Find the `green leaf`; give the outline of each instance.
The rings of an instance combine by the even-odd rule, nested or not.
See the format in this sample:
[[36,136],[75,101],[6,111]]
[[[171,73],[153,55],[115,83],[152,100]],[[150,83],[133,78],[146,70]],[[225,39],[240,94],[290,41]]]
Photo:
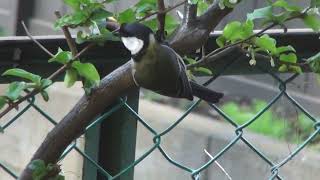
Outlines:
[[288,70],[288,69],[287,65],[283,64],[279,67],[278,71],[281,72],[287,72]]
[[65,4],[66,4],[76,10],[79,10],[80,8],[80,4],[79,0],[63,0]]
[[18,99],[20,96],[20,95],[22,92],[26,87],[26,83],[24,82],[11,82],[5,94],[9,99],[13,101]]
[[290,52],[296,52],[296,50],[290,45],[286,46],[281,46],[276,49],[276,54],[279,55],[283,53]]
[[170,15],[166,15],[165,28],[166,32],[167,30],[168,35],[169,35],[176,29],[179,24],[179,23],[174,17]]
[[308,27],[312,29],[317,32],[319,32],[320,30],[320,21],[319,16],[311,14],[312,15],[308,14],[304,16],[303,19],[304,24]]
[[42,79],[41,82],[41,88],[45,88],[49,86],[53,83],[52,80],[46,79]]
[[272,16],[272,6],[268,6],[263,8],[257,9],[256,9],[251,13],[247,14],[247,18],[248,20],[263,19],[261,18],[266,19],[270,19]]
[[202,67],[198,67],[194,69],[195,71],[203,73],[207,75],[212,75],[213,74],[211,70],[207,68]]
[[280,57],[280,61],[287,62],[296,63],[297,61],[297,57],[295,53],[290,53],[288,54],[281,54]]
[[71,52],[69,51],[64,51],[60,48],[59,48],[57,53],[53,58],[49,59],[48,63],[49,61],[49,63],[53,62],[57,62],[62,64],[66,64],[71,60],[72,60],[73,57]]
[[241,30],[241,39],[246,39],[250,37],[252,35],[253,35],[254,24],[252,20],[248,20],[244,23],[243,23],[240,32]]
[[43,160],[37,159],[38,160],[33,160],[28,166],[28,168],[32,170],[32,176],[33,180],[40,180],[48,173],[47,170],[45,163]]
[[275,39],[272,38],[268,35],[263,35],[263,36],[255,38],[255,42],[256,46],[257,46],[263,49],[264,50],[271,52],[272,54],[276,53],[277,48],[276,47],[276,43]]
[[4,96],[0,96],[0,110],[5,106],[7,102],[7,98]]
[[287,1],[283,0],[277,0],[272,6],[276,7],[280,7],[286,10],[286,11],[293,12],[300,12],[301,10],[302,9],[298,6],[294,6],[289,4]]
[[45,102],[49,101],[49,96],[47,91],[44,90],[40,92],[42,97],[43,97],[44,101],[47,101]]
[[223,36],[219,36],[216,40],[217,45],[220,47],[220,48],[225,46],[227,39]]
[[39,75],[35,75],[35,74],[29,72],[22,69],[16,68],[12,69],[10,69],[6,71],[2,74],[2,76],[6,76],[7,75],[19,77],[25,79],[27,79],[37,84],[37,85],[41,85],[40,84],[41,77]]
[[309,58],[308,59],[307,61],[312,71],[316,73],[320,73],[320,52],[315,55]]
[[78,75],[76,70],[72,68],[73,69],[68,69],[66,72],[64,79],[64,84],[65,82],[66,87],[68,87],[68,88],[73,86],[74,84],[78,79]]
[[120,13],[117,19],[119,23],[123,23],[132,22],[136,21],[136,18],[135,13],[132,8],[130,8]]
[[90,15],[87,11],[77,11],[73,14],[66,15],[62,17],[55,22],[54,26],[56,29],[60,28],[64,26],[77,26],[85,22],[86,22]]
[[198,4],[197,9],[198,7],[197,11],[197,15],[199,16],[203,14],[208,9],[209,5],[207,2],[208,1],[201,0],[197,2],[199,3]]
[[290,65],[289,67],[289,71],[292,72],[297,73],[301,73],[299,74],[303,73],[303,72],[300,66],[294,66]]
[[93,64],[89,63],[82,63],[79,61],[75,61],[72,63],[72,67],[76,69],[79,75],[83,77],[89,81],[95,82],[96,84],[100,81],[100,77],[98,72]]
[[183,59],[187,61],[187,64],[193,64],[197,62],[195,59],[185,56]]
[[240,39],[241,36],[240,33],[239,29],[241,29],[241,23],[237,21],[233,21],[235,22],[232,22],[226,25],[223,31],[223,36],[227,39],[232,41],[235,40]]
[[157,18],[153,18],[148,20],[142,22],[142,23],[150,28],[154,31],[158,30],[157,29]]
[[143,4],[137,7],[136,12],[137,13],[145,13],[156,9],[156,8],[155,4],[152,4],[147,3]]
[[104,21],[107,19],[105,18],[111,17],[114,15],[110,12],[102,8],[100,8],[96,10],[92,12],[92,13],[90,17],[91,20],[94,21]]

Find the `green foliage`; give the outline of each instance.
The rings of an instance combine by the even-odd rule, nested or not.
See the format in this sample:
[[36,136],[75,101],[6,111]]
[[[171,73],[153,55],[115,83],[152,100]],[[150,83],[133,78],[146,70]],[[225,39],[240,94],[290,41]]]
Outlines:
[[3,103],[7,103],[15,101],[19,99],[23,91],[24,91],[31,88],[32,89],[36,89],[41,91],[39,92],[45,94],[42,96],[44,100],[48,100],[49,99],[48,94],[44,89],[51,85],[52,81],[48,79],[44,79],[40,76],[18,68],[13,68],[15,69],[10,69],[6,71],[1,75],[4,76],[12,76],[16,77],[21,78],[28,81],[28,82],[21,81],[17,81],[10,83],[6,91],[5,96],[1,96],[5,99],[0,100],[0,109],[4,106]]
[[26,71],[22,69],[16,68],[12,69],[10,69],[6,71],[1,75],[4,76],[12,76],[19,77],[24,79],[29,80],[37,85],[40,85],[41,83],[41,77],[38,75],[36,75],[32,73]]
[[57,62],[61,64],[66,64],[70,61],[71,61],[73,57],[71,52],[69,51],[64,51],[60,48],[59,47],[57,54],[55,54],[55,56],[48,60],[50,61],[48,61],[49,63],[53,62]]
[[[288,140],[292,142],[298,142],[299,140],[307,138],[309,134],[313,132],[313,122],[304,115],[300,114],[290,120],[289,118],[285,119],[280,117],[272,110],[268,110],[248,127],[249,130],[255,132],[277,138],[284,139]],[[223,105],[222,110],[230,117],[239,125],[241,125],[247,122],[257,114],[261,110],[266,107],[267,103],[263,101],[259,100],[254,100],[251,106],[241,106],[234,102],[229,102]],[[300,138],[292,135],[297,132],[294,131],[298,131]]]
[[197,15],[201,15],[208,9],[209,5],[207,1],[205,0],[199,0],[198,2],[197,11]]
[[[302,14],[303,9],[299,7],[294,5],[290,5],[287,1],[283,0],[278,0],[273,3],[269,1],[269,6],[264,7],[259,9],[255,9],[253,12],[248,14],[247,17],[250,20],[262,19],[264,25],[265,24],[270,23],[274,23],[282,25],[284,22],[292,17],[299,15],[297,14]],[[274,13],[274,12],[276,8],[279,12],[280,11],[279,13]]]
[[[116,18],[119,23],[125,23],[134,22],[140,20],[146,16],[150,14],[155,13],[157,10],[157,2],[153,0],[141,0],[133,6],[119,13]],[[179,24],[175,18],[171,15],[170,14],[166,14],[165,25],[165,31],[169,34],[170,34],[176,29]],[[151,16],[153,17],[148,18],[141,22],[142,23],[149,27],[154,31],[158,30],[157,29],[157,20],[156,16]]]
[[24,82],[12,82],[11,84],[10,82],[8,89],[6,91],[5,96],[11,100],[12,101],[14,101],[18,99],[23,91],[24,90],[27,88],[27,84]]
[[74,84],[78,79],[78,74],[76,70],[72,68],[71,68],[67,70],[64,78],[64,82],[66,86],[67,88],[68,86],[68,88],[73,86]]
[[[87,41],[91,42],[95,42],[101,44],[107,40],[118,40],[118,38],[113,35],[110,31],[105,28],[106,19],[113,16],[113,13],[106,10],[103,4],[94,0],[65,0],[65,3],[70,6],[74,11],[70,14],[65,15],[59,19],[55,23],[55,28],[60,28],[64,26],[67,26],[72,28],[81,27],[89,31],[79,30],[77,36],[77,42],[82,43]],[[112,0],[106,1],[106,4],[112,2]]]
[[[259,9],[255,9],[252,13],[248,13],[247,17],[247,21],[243,23],[236,21],[228,23],[223,30],[223,34],[219,37],[218,37],[216,41],[219,47],[222,48],[227,45],[231,45],[235,43],[241,43],[242,48],[250,53],[251,59],[249,63],[252,65],[256,65],[255,53],[261,52],[266,55],[270,57],[270,63],[272,67],[279,64],[279,72],[288,72],[302,73],[302,70],[297,63],[298,60],[295,49],[291,45],[277,47],[277,43],[275,39],[267,35],[253,34],[254,24],[254,20],[260,20],[263,22],[263,26],[271,22],[274,25],[280,25],[285,27],[284,23],[288,20],[296,18],[301,18],[305,23],[309,27],[316,31],[320,30],[320,23],[319,18],[317,13],[310,13],[316,11],[311,9],[307,11],[297,6],[291,4],[284,0],[278,0],[276,1],[268,1],[269,5],[265,7]],[[276,59],[278,62],[274,63]],[[313,4],[317,4],[314,1]],[[276,11],[277,13],[273,13]]]
[[[93,64],[89,63],[82,63],[79,61],[74,61],[71,66],[76,71],[78,75],[84,78],[84,88],[87,93],[89,93],[93,87],[97,86],[98,85],[100,81],[100,77],[98,72]],[[65,78],[66,81],[64,82],[68,85],[73,85],[75,80],[75,75],[73,71],[71,77],[69,73],[65,75],[70,77]],[[68,72],[70,73],[70,71]]]
[[[53,170],[54,166],[50,164],[46,165],[44,161],[39,159],[35,160],[33,160],[28,166],[29,169],[32,170],[32,176],[33,180],[42,180],[47,174]],[[66,179],[62,175],[58,174],[58,175],[52,178],[52,177],[49,179],[54,180],[62,180]]]
[[[194,76],[190,74],[196,73],[202,75],[212,75],[213,73],[210,69],[203,67],[193,67],[195,68],[191,68],[189,72],[189,77],[192,79],[194,79]],[[198,61],[194,59],[186,56],[185,55],[184,59],[187,63],[189,65],[194,64]]]
[[100,78],[99,74],[94,65],[90,63],[82,63],[79,61],[75,61],[72,63],[72,67],[76,69],[79,75],[85,78],[90,81],[99,82]]
[[309,58],[307,61],[312,71],[319,74],[320,72],[320,52],[315,55]]
[[312,14],[308,14],[304,16],[303,19],[304,24],[308,27],[312,29],[317,32],[319,32],[320,30],[320,23],[319,16],[317,15]]

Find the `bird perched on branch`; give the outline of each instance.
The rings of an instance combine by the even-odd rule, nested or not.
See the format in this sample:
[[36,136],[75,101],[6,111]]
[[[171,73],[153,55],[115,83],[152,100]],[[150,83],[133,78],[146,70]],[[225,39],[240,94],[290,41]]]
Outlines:
[[213,91],[188,79],[186,72],[186,67],[181,56],[177,54],[174,50],[166,45],[160,43],[156,38],[152,30],[148,27],[139,23],[131,23],[129,24],[123,23],[119,30],[119,34],[124,45],[131,53],[133,63],[132,70],[133,78],[136,85],[153,91],[160,94],[167,96],[179,98],[186,98],[193,101],[193,96],[196,96],[210,103],[217,103],[223,96],[223,94],[218,92]]

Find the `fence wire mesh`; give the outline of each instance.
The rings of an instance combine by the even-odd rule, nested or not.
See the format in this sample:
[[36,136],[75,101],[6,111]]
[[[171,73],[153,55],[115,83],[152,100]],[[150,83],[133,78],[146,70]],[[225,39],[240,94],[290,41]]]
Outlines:
[[[160,132],[157,131],[151,126],[136,112],[128,104],[126,98],[119,98],[118,103],[91,123],[86,129],[86,132],[103,121],[107,121],[109,116],[121,108],[125,108],[127,112],[137,120],[145,128],[153,135],[153,146],[129,165],[113,176],[97,163],[96,161],[85,152],[78,147],[76,140],[70,145],[66,149],[59,159],[64,159],[73,149],[77,152],[85,159],[91,163],[106,179],[111,180],[116,179],[140,163],[154,151],[159,150],[165,159],[171,164],[189,173],[192,179],[197,180],[201,179],[201,173],[221,157],[234,146],[237,142],[241,141],[245,144],[270,167],[270,180],[277,179],[285,179],[279,175],[280,169],[292,159],[314,139],[320,132],[320,122],[291,96],[287,91],[287,84],[291,82],[300,75],[298,74],[292,74],[289,78],[285,79],[280,78],[279,75],[262,67],[256,66],[255,68],[272,77],[279,84],[277,93],[268,104],[244,124],[238,124],[221,109],[214,104],[207,104],[216,111],[229,123],[234,127],[234,138],[223,148],[217,154],[213,155],[211,159],[201,166],[195,169],[187,166],[182,163],[177,161],[169,156],[165,149],[161,146],[161,138],[172,131],[180,123],[200,104],[201,100],[196,101],[189,107],[185,113],[172,124],[164,130]],[[253,145],[248,139],[244,137],[244,130],[253,123],[276,103],[281,97],[285,97],[296,107],[308,117],[314,124],[314,132],[300,144],[285,158],[278,162],[273,162],[264,152]],[[28,105],[18,112],[14,117],[4,124],[0,126],[4,134],[7,128],[9,128],[26,112],[32,108],[42,115],[44,119],[55,125],[58,123],[36,104],[34,96],[28,100]],[[7,166],[0,161],[0,168],[11,176],[16,179],[18,178],[18,174],[14,172]],[[219,74],[207,81],[204,85],[207,85],[211,83],[225,71],[230,65],[229,63]]]

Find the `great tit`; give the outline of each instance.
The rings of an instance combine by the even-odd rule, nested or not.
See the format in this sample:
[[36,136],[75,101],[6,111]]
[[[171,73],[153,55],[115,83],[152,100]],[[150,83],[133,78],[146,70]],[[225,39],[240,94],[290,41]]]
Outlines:
[[193,96],[196,96],[210,103],[217,103],[223,96],[223,94],[218,92],[213,91],[188,79],[186,72],[186,66],[182,58],[173,49],[157,40],[152,30],[148,27],[140,23],[125,23],[121,25],[118,33],[125,47],[131,52],[132,64],[132,73],[135,84],[139,87],[142,87],[153,91],[162,95],[179,98],[185,98],[193,101]]

